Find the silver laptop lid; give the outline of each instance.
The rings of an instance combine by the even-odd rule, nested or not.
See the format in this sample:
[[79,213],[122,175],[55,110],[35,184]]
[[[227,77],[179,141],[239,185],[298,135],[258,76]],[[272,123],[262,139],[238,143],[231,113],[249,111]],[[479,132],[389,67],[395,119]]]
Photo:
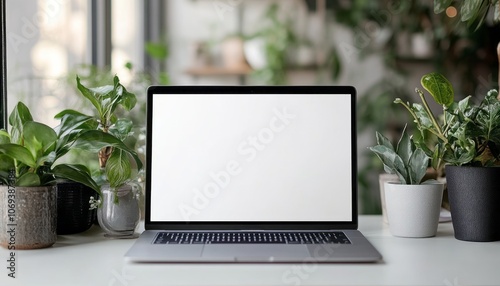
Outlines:
[[146,209],[146,229],[316,229],[357,228],[355,108],[355,89],[351,87],[314,86],[274,87],[236,86],[182,86],[162,87],[157,86],[148,88],[148,121]]

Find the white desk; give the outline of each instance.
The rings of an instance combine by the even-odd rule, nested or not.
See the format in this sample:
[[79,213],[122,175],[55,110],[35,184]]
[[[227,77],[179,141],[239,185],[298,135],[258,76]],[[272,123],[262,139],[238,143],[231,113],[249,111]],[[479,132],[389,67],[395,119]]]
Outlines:
[[380,216],[360,216],[360,229],[381,253],[384,257],[384,262],[373,264],[224,264],[136,264],[123,261],[123,255],[135,240],[110,240],[103,238],[100,230],[97,226],[82,234],[61,236],[53,247],[46,249],[26,251],[16,250],[17,264],[16,279],[7,277],[8,250],[1,248],[0,253],[0,285],[118,285],[122,286],[145,285],[347,285],[440,285],[447,286],[470,285],[500,285],[500,242],[484,243],[473,243],[454,240],[451,223],[440,224],[437,236],[433,238],[413,239],[391,237],[387,226],[383,224]]

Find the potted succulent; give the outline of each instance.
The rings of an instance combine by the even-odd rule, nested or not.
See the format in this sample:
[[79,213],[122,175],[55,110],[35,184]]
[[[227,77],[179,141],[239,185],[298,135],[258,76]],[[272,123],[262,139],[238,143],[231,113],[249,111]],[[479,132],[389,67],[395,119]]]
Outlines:
[[66,179],[79,182],[93,189],[99,189],[92,179],[87,168],[83,165],[55,164],[57,160],[67,153],[73,143],[72,137],[67,133],[58,135],[55,130],[44,124],[34,121],[29,110],[23,103],[19,102],[9,116],[9,122],[11,126],[10,133],[5,130],[0,130],[0,198],[0,216],[2,220],[0,234],[0,244],[10,249],[27,249],[48,247],[55,243],[57,237],[56,230],[57,215],[56,204],[56,179]]
[[89,151],[95,153],[99,163],[99,169],[94,176],[100,187],[101,194],[98,200],[93,198],[92,205],[98,208],[97,215],[100,226],[105,230],[107,236],[120,237],[128,237],[132,236],[140,218],[139,201],[140,187],[134,180],[136,175],[133,170],[141,171],[143,164],[131,145],[134,145],[133,123],[130,119],[117,117],[119,108],[129,112],[135,105],[137,101],[135,95],[127,91],[125,87],[120,83],[119,78],[115,76],[112,84],[93,88],[87,88],[81,82],[79,77],[76,78],[78,91],[92,104],[96,114],[87,115],[75,110],[66,109],[55,116],[63,122],[73,122],[72,132],[76,138],[73,147]]
[[[416,89],[423,103],[405,103],[397,98],[395,102],[403,105],[413,117],[417,127],[422,133],[417,145],[423,149],[427,155],[432,157],[433,166],[442,173],[446,175],[451,214],[456,238],[461,240],[474,241],[489,241],[500,240],[500,212],[497,207],[500,203],[500,194],[497,189],[500,182],[500,168],[494,168],[500,165],[500,102],[497,98],[499,93],[495,90],[490,90],[479,103],[475,104],[470,96],[455,103],[453,89],[451,83],[442,75],[435,72],[422,76],[421,85],[427,90],[435,101],[443,107],[443,115],[437,118],[432,112],[427,102],[423,91]],[[425,135],[430,133],[434,135],[435,141],[430,147]]]
[[369,148],[383,162],[384,170],[388,173],[397,175],[399,182],[385,182],[385,201],[389,226],[391,232],[394,236],[405,237],[430,237],[436,235],[439,218],[443,188],[443,184],[433,180],[423,181],[429,164],[429,158],[422,149],[416,146],[413,140],[407,133],[405,128],[400,139],[395,147],[388,139],[378,132],[376,133],[377,145]]

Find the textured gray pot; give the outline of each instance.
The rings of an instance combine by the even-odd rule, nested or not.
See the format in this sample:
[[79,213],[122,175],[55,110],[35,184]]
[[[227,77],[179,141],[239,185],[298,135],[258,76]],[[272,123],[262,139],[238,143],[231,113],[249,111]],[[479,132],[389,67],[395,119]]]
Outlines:
[[57,192],[55,186],[33,187],[16,187],[0,186],[0,245],[6,248],[13,249],[32,249],[49,247],[55,243],[57,238]]
[[446,166],[446,173],[449,201],[455,238],[459,240],[483,242],[500,240],[500,167],[495,167]]

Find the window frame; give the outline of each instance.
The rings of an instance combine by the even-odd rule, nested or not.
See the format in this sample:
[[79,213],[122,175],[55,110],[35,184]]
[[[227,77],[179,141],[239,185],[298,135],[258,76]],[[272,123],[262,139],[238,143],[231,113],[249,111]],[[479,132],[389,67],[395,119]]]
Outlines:
[[[111,19],[112,7],[112,0],[88,0],[90,7],[90,11],[88,19],[90,23],[89,36],[90,42],[88,46],[90,53],[89,59],[91,64],[100,67],[107,67],[111,66],[112,43],[112,23]],[[144,43],[151,41],[157,41],[165,35],[165,17],[167,6],[165,2],[161,0],[152,0],[148,1],[144,1],[143,20],[143,39]],[[0,128],[8,129],[7,92],[7,50],[6,33],[7,29],[6,16],[6,1],[0,1],[0,106]],[[164,63],[156,63],[152,61],[145,50],[143,54],[144,62],[144,69],[149,70],[158,70],[164,67]]]
[[0,37],[1,41],[0,48],[0,94],[1,98],[0,118],[0,128],[7,129],[7,64],[6,51],[7,47],[6,40],[6,1],[0,1]]

